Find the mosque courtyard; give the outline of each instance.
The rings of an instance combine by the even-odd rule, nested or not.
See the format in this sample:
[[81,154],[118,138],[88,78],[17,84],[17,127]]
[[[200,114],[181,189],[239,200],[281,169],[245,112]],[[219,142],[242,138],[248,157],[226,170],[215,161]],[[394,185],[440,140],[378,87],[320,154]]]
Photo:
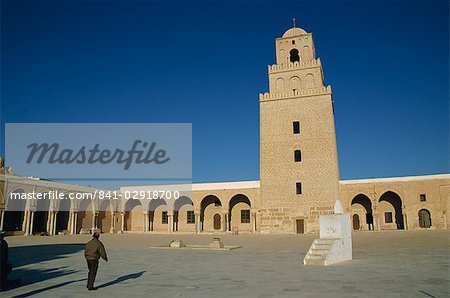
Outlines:
[[[446,231],[393,231],[389,232],[353,232],[353,261],[325,267],[301,265],[303,258],[316,235],[197,235],[175,234],[170,235],[142,234],[104,234],[99,238],[105,245],[108,254],[109,262],[101,260],[95,285],[99,290],[89,292],[86,288],[87,269],[83,253],[84,243],[91,239],[90,235],[14,237],[6,237],[10,247],[9,252],[14,269],[9,279],[21,278],[21,286],[1,293],[2,297],[167,297],[449,297],[449,249],[450,233]],[[168,245],[173,239],[180,239],[189,245],[207,245],[215,237],[220,237],[225,245],[234,245],[243,247],[228,251],[193,250],[183,249],[153,249],[149,247]]]

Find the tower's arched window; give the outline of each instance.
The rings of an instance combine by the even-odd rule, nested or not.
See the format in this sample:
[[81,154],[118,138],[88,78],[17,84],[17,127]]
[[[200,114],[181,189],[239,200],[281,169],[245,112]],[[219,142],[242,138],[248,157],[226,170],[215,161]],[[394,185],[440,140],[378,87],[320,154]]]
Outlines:
[[290,52],[290,62],[299,62],[300,60],[299,51],[296,49],[292,49]]

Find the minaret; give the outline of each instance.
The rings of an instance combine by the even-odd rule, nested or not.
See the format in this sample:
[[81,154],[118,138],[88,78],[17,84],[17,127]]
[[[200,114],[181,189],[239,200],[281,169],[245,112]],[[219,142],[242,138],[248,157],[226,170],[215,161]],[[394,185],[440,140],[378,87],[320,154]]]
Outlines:
[[260,94],[260,170],[261,192],[261,233],[296,233],[309,232],[318,230],[318,215],[332,213],[334,204],[338,196],[338,162],[331,86],[324,86],[323,72],[320,59],[316,58],[312,34],[300,28],[296,28],[294,20],[294,27],[286,31],[281,38],[276,39],[276,64],[268,66],[269,84],[269,93]]

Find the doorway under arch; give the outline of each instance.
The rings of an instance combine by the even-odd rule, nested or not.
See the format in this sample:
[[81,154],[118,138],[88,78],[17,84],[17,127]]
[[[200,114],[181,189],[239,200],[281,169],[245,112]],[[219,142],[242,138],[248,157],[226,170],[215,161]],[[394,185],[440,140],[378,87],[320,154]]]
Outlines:
[[425,209],[421,209],[418,213],[419,221],[419,227],[422,228],[430,228],[432,224],[431,221],[431,214],[429,210]]
[[[251,203],[249,198],[245,195],[241,194],[237,194],[230,199],[229,205],[228,228],[229,231],[232,231],[233,229],[237,229],[240,231],[252,231],[251,216]],[[242,213],[244,212],[247,216],[243,217]]]
[[216,213],[213,218],[213,226],[214,230],[220,230],[221,228],[221,218],[220,214]]
[[[221,218],[220,214],[222,209],[222,204],[220,200],[217,196],[213,195],[208,195],[202,199],[200,206],[201,206],[200,215],[201,227],[201,231],[217,231],[215,221],[217,219],[216,215],[219,215],[220,220]],[[222,226],[220,223],[220,227]]]
[[143,209],[141,201],[136,199],[131,199],[126,202],[125,207],[125,220],[124,224],[125,228],[126,231],[139,232],[143,231],[144,226],[143,225]]
[[[366,219],[367,229],[370,230],[374,230],[373,218],[372,209],[372,203],[370,199],[370,198],[363,194],[357,194],[352,200],[351,204],[355,213],[359,211],[362,214],[358,214],[359,225],[359,229],[361,229],[362,228],[361,223],[362,218],[360,218],[360,216]],[[362,209],[363,211],[360,210]]]
[[380,197],[379,202],[386,202],[390,204],[393,207],[395,215],[394,218],[395,218],[395,222],[396,228],[400,230],[404,229],[404,223],[403,214],[402,207],[403,209],[401,197],[396,193],[392,191],[387,191]]
[[360,221],[359,216],[358,214],[354,214],[353,217],[353,230],[359,230],[360,228]]

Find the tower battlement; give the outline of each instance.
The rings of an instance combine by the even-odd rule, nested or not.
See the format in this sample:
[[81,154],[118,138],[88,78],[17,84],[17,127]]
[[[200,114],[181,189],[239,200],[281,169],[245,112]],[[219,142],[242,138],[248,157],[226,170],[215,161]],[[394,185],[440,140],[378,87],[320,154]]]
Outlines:
[[329,86],[311,88],[304,90],[292,90],[288,92],[276,93],[270,93],[268,92],[259,94],[260,102],[265,101],[294,98],[301,97],[307,97],[311,96],[320,95],[330,94],[332,93],[330,84]]
[[321,66],[321,62],[319,57],[318,59],[312,59],[308,61],[302,61],[290,62],[289,64],[281,63],[283,64],[278,64],[268,65],[268,74],[272,74],[280,72],[293,70],[304,69],[320,66]]

